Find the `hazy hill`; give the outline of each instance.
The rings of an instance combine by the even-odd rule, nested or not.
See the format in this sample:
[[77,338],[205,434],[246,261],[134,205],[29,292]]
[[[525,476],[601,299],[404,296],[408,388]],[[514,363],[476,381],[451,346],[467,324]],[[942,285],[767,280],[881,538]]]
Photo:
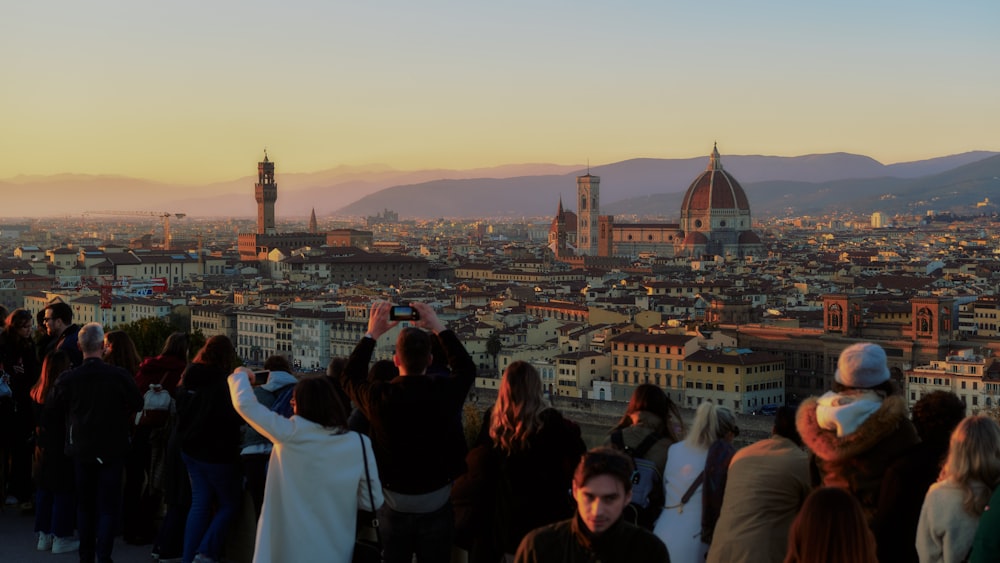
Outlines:
[[[193,216],[216,216],[221,215],[256,217],[256,204],[253,193],[256,175],[250,175],[230,181],[201,185],[167,184],[140,179],[107,175],[60,174],[47,176],[21,176],[0,180],[0,191],[3,195],[0,216],[13,217],[30,217],[79,214],[88,210],[158,211],[186,213]],[[343,166],[313,173],[281,173],[281,162],[276,162],[276,180],[280,191],[275,212],[291,216],[307,216],[313,207],[321,214],[348,204],[366,195],[391,186],[448,178],[503,178],[542,174],[565,174],[581,168],[577,165],[519,164],[464,170],[433,169],[412,171],[398,170],[382,165],[360,166]],[[250,163],[249,170],[254,171],[257,163]]]
[[[524,164],[465,170],[430,170],[402,171],[379,165],[356,167],[343,166],[314,173],[284,174],[278,161],[276,175],[280,195],[275,209],[279,217],[306,217],[314,208],[318,216],[368,216],[391,208],[405,218],[463,217],[533,217],[553,215],[561,195],[566,209],[575,210],[576,176],[586,172],[586,167],[545,164]],[[887,166],[865,156],[841,153],[792,157],[722,155],[723,166],[738,179],[747,191],[755,214],[817,213],[838,205],[859,207],[883,205],[906,209],[909,204],[892,194],[897,190],[912,191],[914,197],[934,203],[942,186],[972,196],[976,189],[990,190],[989,177],[1000,176],[992,167],[998,153],[979,151]],[[8,217],[78,215],[87,210],[129,210],[162,211],[199,216],[253,217],[257,212],[252,190],[257,177],[250,175],[230,181],[198,186],[166,184],[125,177],[64,174],[52,176],[22,176],[0,181],[3,198],[0,215]],[[633,159],[590,168],[591,173],[601,176],[602,211],[610,214],[677,219],[682,192],[708,165],[708,156],[685,159]]]
[[[810,212],[815,213],[834,205],[850,205],[873,194],[882,194],[899,186],[917,186],[916,181],[925,180],[932,186],[948,180],[927,176],[913,178],[909,176],[928,169],[939,174],[981,161],[998,153],[978,152],[887,166],[867,157],[842,153],[793,157],[755,156],[722,156],[722,164],[746,189],[755,215]],[[544,216],[553,214],[561,195],[566,209],[575,210],[576,176],[585,170],[561,176],[537,176],[496,180],[475,179],[455,181],[438,181],[388,188],[364,197],[337,211],[336,215],[357,216],[373,215],[384,208],[396,209],[405,217],[497,217]],[[694,159],[635,159],[591,168],[590,172],[601,177],[602,213],[651,218],[677,218],[682,194],[707,165],[708,157]]]
[[[997,211],[1000,200],[1000,154],[936,174],[915,178],[899,178],[885,177],[817,182],[776,181],[749,183],[741,182],[748,196],[754,217],[815,215],[837,211],[881,211],[893,214],[925,214],[930,209],[938,212],[949,211],[960,214]],[[641,216],[660,215],[673,220],[678,219],[683,192],[638,197],[602,206],[602,212],[623,216]],[[992,204],[982,207],[975,207],[987,197]]]

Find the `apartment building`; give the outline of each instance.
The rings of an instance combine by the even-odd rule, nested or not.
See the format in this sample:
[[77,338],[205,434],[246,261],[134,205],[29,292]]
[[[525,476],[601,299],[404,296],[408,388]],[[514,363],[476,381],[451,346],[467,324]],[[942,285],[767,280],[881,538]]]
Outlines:
[[610,339],[611,365],[612,400],[628,401],[633,391],[639,384],[648,383],[659,386],[679,405],[684,405],[685,358],[698,350],[698,338],[692,335],[658,334],[635,332],[625,332]]
[[685,358],[684,373],[685,407],[694,408],[706,400],[731,408],[734,412],[749,414],[766,405],[785,405],[785,371],[784,360],[780,355],[766,352],[760,352],[739,348],[714,349],[700,349]]
[[935,360],[926,365],[917,366],[905,372],[905,392],[910,408],[926,394],[937,391],[955,392],[966,406],[966,415],[973,415],[982,409],[997,406],[997,389],[983,380],[996,358],[986,349],[987,355],[978,354],[972,349],[962,349],[948,355],[942,360]]

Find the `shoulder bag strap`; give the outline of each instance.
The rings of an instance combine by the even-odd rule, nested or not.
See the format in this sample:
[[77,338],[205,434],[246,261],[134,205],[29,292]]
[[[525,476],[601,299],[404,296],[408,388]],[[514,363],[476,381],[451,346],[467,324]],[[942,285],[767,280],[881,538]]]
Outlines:
[[677,508],[681,513],[683,510],[683,506],[687,504],[693,495],[704,480],[705,475],[704,470],[698,474],[698,475],[686,491],[678,504],[669,506],[664,506],[663,509],[670,509]]
[[661,437],[656,432],[652,432],[647,435],[639,445],[630,452],[635,457],[645,457],[646,455],[653,445],[659,441]]
[[681,505],[685,504],[689,501],[691,497],[704,480],[705,474],[704,470],[699,474],[695,480],[690,486],[683,496],[681,500]]
[[369,499],[373,514],[372,525],[376,535],[376,540],[379,551],[382,552],[382,543],[379,524],[379,520],[377,514],[377,510],[375,507],[370,475],[365,444],[362,434],[358,433],[359,439],[361,442],[364,466]]

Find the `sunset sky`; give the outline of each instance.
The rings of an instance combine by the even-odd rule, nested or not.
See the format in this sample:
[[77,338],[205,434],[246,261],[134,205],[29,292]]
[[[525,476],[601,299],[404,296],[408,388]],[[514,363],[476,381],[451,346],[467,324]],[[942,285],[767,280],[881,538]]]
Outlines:
[[722,154],[797,155],[845,151],[891,163],[977,150],[1000,150],[1000,4],[997,0],[907,1],[623,1],[403,1],[109,0],[52,0],[7,2],[0,23],[3,75],[0,79],[0,179],[25,174],[115,174],[184,183],[230,180],[251,173],[265,146],[285,173],[379,163],[402,169],[477,167],[529,162],[596,165],[637,157],[683,158],[707,155],[716,141]]

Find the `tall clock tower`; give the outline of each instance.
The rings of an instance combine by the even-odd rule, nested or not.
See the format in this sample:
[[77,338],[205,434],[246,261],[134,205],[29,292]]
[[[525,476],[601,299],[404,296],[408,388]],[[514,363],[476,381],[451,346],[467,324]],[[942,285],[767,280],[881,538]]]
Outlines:
[[269,160],[265,149],[265,156],[263,161],[258,163],[258,181],[255,185],[255,198],[258,205],[257,218],[257,234],[276,234],[274,205],[277,199],[277,186],[274,180],[274,163]]

